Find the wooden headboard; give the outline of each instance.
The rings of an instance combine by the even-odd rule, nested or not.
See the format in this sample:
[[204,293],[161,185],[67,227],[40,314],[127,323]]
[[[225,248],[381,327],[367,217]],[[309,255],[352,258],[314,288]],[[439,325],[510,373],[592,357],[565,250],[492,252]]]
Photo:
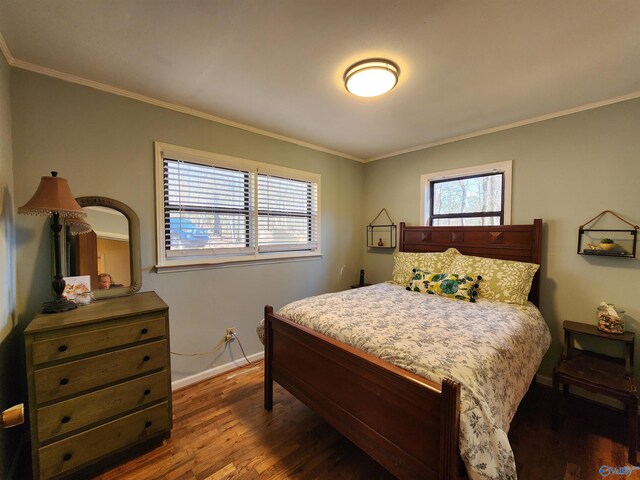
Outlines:
[[[404,222],[400,223],[399,242],[399,252],[441,252],[453,247],[463,254],[477,256],[510,260],[541,264],[542,238],[542,219],[535,219],[533,224],[523,225],[477,226],[406,226]],[[539,307],[541,269],[539,269],[534,278],[529,296],[529,300]]]

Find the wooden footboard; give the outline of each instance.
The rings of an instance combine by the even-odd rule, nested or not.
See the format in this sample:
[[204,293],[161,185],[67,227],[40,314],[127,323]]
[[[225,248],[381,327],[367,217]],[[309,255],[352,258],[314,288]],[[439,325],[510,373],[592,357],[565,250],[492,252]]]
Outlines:
[[399,478],[442,479],[457,479],[459,467],[458,443],[460,400],[460,384],[447,378],[439,385],[293,322],[274,313],[268,305],[265,309],[265,366],[264,407],[270,411],[273,406],[273,381],[277,382],[321,416],[337,430]]

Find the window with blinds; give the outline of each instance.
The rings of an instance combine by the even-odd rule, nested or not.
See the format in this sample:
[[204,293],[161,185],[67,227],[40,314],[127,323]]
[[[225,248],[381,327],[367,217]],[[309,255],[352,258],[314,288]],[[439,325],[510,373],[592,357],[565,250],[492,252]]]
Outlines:
[[273,251],[312,250],[317,249],[317,184],[310,182],[258,173],[258,250],[266,252]]
[[157,144],[157,172],[161,178],[157,188],[159,253],[158,266],[182,265],[227,262],[319,254],[319,175],[230,157]]

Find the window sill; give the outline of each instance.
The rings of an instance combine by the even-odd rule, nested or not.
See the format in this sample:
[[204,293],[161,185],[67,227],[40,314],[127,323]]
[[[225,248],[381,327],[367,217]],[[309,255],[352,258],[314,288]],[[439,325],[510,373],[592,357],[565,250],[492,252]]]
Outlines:
[[182,260],[166,264],[155,266],[157,273],[165,273],[207,269],[256,265],[295,262],[313,260],[318,260],[322,258],[323,254],[319,252],[308,253],[271,255],[266,254],[259,257],[241,258],[236,257],[212,259],[203,260],[199,261],[194,259],[190,260]]

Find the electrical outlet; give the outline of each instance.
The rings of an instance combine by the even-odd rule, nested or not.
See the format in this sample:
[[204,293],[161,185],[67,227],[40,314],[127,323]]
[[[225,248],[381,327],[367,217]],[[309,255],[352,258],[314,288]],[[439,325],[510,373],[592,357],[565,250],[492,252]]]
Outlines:
[[227,342],[231,341],[235,333],[235,329],[233,327],[229,327],[226,329],[225,340]]

